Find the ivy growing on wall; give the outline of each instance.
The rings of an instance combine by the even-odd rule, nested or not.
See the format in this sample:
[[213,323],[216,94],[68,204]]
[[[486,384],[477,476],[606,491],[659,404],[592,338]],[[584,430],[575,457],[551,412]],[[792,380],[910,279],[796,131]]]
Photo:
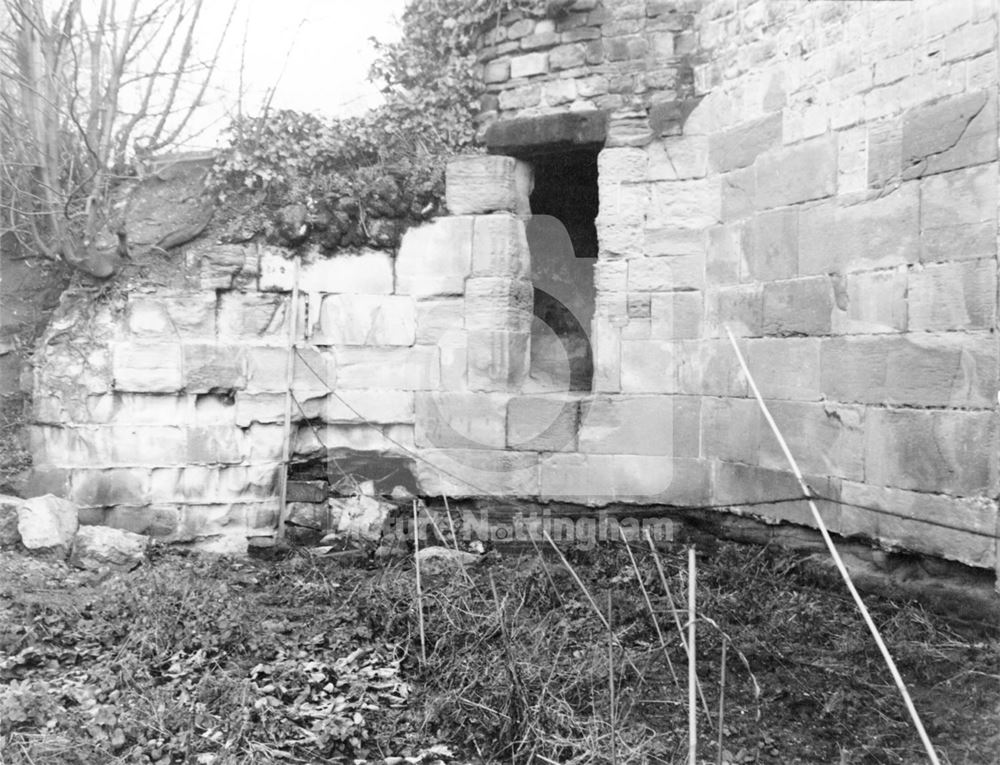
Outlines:
[[247,212],[255,209],[259,219],[248,221],[254,232],[262,230],[271,241],[292,246],[310,239],[326,249],[363,246],[394,248],[405,228],[441,212],[444,187],[443,169],[448,156],[475,149],[475,118],[482,86],[477,71],[476,42],[480,33],[512,11],[541,17],[552,3],[541,0],[411,0],[404,13],[401,41],[376,45],[377,57],[369,78],[383,87],[384,105],[358,118],[329,120],[301,112],[277,111],[235,121],[230,128],[230,144],[218,157],[214,174],[216,187],[226,209],[243,211],[242,231],[247,235]]

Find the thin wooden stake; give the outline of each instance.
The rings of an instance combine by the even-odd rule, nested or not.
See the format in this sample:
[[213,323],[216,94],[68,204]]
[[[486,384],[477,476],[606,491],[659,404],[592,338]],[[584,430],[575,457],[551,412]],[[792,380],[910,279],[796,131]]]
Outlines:
[[731,330],[727,327],[727,334],[751,389],[765,418],[794,474],[807,501],[816,524],[837,568],[878,647],[899,691],[932,765],[940,765],[940,762],[900,673],[876,625],[856,588],[846,567],[813,500],[813,493],[804,478],[799,467],[765,403],[734,336]]
[[679,680],[669,654],[665,639],[658,623],[657,616],[653,607],[647,590],[643,581],[642,576],[623,529],[619,525],[619,533],[627,551],[638,581],[639,586],[646,604],[655,630],[668,667],[674,682],[675,686],[679,688]]
[[416,589],[418,612],[418,621],[422,664],[426,664],[426,646],[422,594],[421,573],[419,551],[418,508],[418,504],[417,500],[413,500],[413,525],[415,573]]
[[294,373],[298,319],[299,287],[298,283],[300,258],[297,254],[294,259],[293,272],[293,289],[290,309],[288,339],[288,349],[286,363],[285,396],[285,407],[281,469],[279,479],[279,508],[276,540],[284,540],[287,515],[287,488],[290,457],[291,425]]
[[726,678],[727,640],[723,637],[722,644],[722,648],[720,672],[720,690],[718,720],[718,742],[717,765],[723,765],[724,727],[724,718],[725,696]]
[[607,621],[609,626],[608,635],[608,669],[609,689],[611,738],[610,747],[610,757],[611,765],[617,765],[617,746],[616,737],[617,733],[616,718],[615,678],[614,659],[614,647],[615,637],[611,626],[613,622],[612,599],[612,591],[608,590],[608,612]]
[[[679,616],[680,611],[675,604],[659,554],[653,541],[649,530],[647,528],[645,535],[655,563],[661,583],[667,598],[671,613],[673,617],[680,641],[685,652],[689,657],[688,645]],[[705,714],[711,725],[711,719],[708,705],[699,681],[698,682],[698,692]]]
[[689,722],[689,765],[697,765],[697,705],[696,690],[698,682],[696,667],[696,563],[694,546],[688,550],[688,688]]

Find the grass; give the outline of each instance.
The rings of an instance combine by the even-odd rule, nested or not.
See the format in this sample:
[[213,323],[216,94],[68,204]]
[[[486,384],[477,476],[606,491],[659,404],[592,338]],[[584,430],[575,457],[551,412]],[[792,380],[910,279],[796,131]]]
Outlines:
[[[567,553],[568,562],[596,603],[611,607],[611,661],[608,633],[568,568],[556,556],[489,556],[466,577],[442,567],[422,571],[426,662],[421,661],[413,569],[407,559],[378,568],[300,556],[272,564],[161,552],[134,573],[106,575],[71,572],[58,563],[0,553],[0,760],[4,763],[257,763],[342,761],[576,763],[610,763],[614,735],[617,763],[683,763],[687,745],[685,657],[653,559],[636,546],[636,567],[620,545]],[[699,751],[703,762],[758,763],[910,763],[923,761],[922,750],[891,680],[852,605],[834,582],[817,579],[788,554],[724,543],[701,554],[698,575],[698,671],[712,719],[701,716]],[[1000,647],[995,637],[962,632],[916,606],[872,599],[871,606],[945,763],[995,763],[1000,715]],[[661,552],[668,584],[677,599],[687,591],[683,548]],[[729,641],[722,753],[716,744],[721,648]],[[609,660],[615,687],[614,715],[609,705]],[[667,654],[652,622],[649,605],[656,614]],[[668,656],[682,682],[676,684],[666,662]],[[647,607],[635,570],[650,596]]]

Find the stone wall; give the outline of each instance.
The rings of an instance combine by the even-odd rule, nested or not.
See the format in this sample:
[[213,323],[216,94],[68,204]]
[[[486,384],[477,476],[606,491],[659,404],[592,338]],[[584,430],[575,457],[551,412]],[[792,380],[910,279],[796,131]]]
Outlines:
[[[448,168],[448,216],[407,232],[398,253],[307,254],[297,280],[306,295],[297,325],[303,358],[294,369],[296,459],[322,464],[330,484],[369,465],[392,465],[390,481],[426,495],[526,497],[577,503],[707,506],[810,526],[813,522],[754,402],[724,332],[731,328],[812,486],[831,529],[988,568],[997,565],[997,9],[992,2],[661,2],[577,2],[562,19],[505,19],[484,45],[487,139],[504,150],[526,121],[555,113],[605,115],[585,122],[582,143],[605,142],[599,158],[599,258],[595,268],[594,391],[577,395],[530,379],[531,272],[523,219],[528,211],[531,165],[509,157],[466,159]],[[215,534],[230,539],[273,525],[284,406],[286,348],[294,265],[287,251],[202,243],[187,249],[181,281],[92,304],[68,296],[41,349],[36,377],[35,455],[38,481],[90,507],[105,523],[181,537]]]

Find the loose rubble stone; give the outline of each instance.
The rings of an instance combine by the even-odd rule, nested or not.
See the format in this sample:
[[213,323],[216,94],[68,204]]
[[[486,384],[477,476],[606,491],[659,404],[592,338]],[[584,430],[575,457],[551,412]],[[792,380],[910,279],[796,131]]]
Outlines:
[[69,553],[73,540],[78,528],[78,509],[74,503],[50,494],[25,500],[18,508],[18,531],[22,543],[27,549],[40,552],[53,552],[64,556]]
[[129,570],[135,568],[143,562],[150,539],[144,535],[105,526],[81,526],[75,536],[69,562],[77,568],[96,570],[107,566]]

